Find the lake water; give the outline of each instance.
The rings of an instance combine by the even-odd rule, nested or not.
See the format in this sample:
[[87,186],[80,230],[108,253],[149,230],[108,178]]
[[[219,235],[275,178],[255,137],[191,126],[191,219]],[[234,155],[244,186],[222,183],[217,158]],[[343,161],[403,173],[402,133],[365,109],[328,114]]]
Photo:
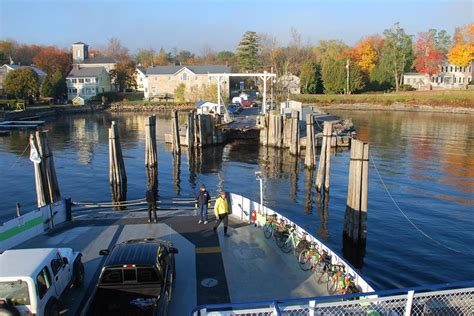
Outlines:
[[[361,267],[361,271],[377,288],[388,288],[474,279],[474,168],[474,117],[467,115],[401,112],[397,113],[333,111],[334,113],[353,119],[358,131],[359,138],[370,143],[370,150],[368,230],[365,255],[352,262]],[[170,131],[170,121],[165,118],[157,118],[159,172],[159,194],[162,200],[179,195],[185,197],[192,196],[201,183],[205,183],[213,195],[220,188],[237,193],[259,201],[259,183],[255,179],[255,171],[263,171],[266,204],[304,226],[333,248],[341,252],[343,247],[342,233],[347,191],[349,163],[349,151],[339,151],[331,157],[331,187],[327,207],[317,202],[313,174],[304,168],[303,160],[293,158],[285,151],[260,148],[256,143],[236,142],[223,146],[204,149],[196,155],[196,161],[189,163],[187,154],[184,150],[179,163],[174,161],[168,147],[164,142],[164,134]],[[144,164],[145,130],[145,114],[98,114],[70,116],[53,119],[46,124],[54,157],[62,195],[77,201],[106,201],[112,199],[108,182],[108,127],[113,119],[118,122],[128,179],[128,199],[144,198],[146,188],[146,176]],[[24,211],[35,208],[35,195],[33,166],[28,157],[28,132],[18,131],[7,137],[0,138],[0,192],[2,199],[0,207],[0,222],[15,215],[15,203],[20,202]],[[385,185],[379,180],[377,169]]]

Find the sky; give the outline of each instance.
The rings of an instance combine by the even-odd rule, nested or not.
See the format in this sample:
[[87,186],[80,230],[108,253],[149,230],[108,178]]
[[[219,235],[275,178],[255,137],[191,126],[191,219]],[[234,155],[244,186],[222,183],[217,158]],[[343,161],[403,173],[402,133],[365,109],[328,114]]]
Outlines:
[[474,0],[325,0],[166,0],[0,0],[0,39],[13,39],[21,43],[48,45],[69,48],[72,43],[81,41],[98,48],[104,47],[109,38],[118,38],[132,53],[141,48],[188,50],[199,55],[206,51],[235,50],[243,33],[250,30],[275,36],[280,45],[286,45],[290,39],[290,29],[294,27],[301,35],[303,44],[314,44],[319,40],[338,39],[352,45],[365,36],[381,32],[398,22],[410,34],[426,31],[431,28],[444,29],[452,34],[455,27],[474,22]]

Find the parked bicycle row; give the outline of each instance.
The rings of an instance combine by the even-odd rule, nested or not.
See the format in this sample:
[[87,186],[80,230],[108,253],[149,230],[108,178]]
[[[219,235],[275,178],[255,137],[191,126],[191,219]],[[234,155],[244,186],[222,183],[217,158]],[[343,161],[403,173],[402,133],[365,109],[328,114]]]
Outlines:
[[309,236],[307,232],[303,231],[299,231],[297,226],[286,221],[281,217],[279,218],[277,214],[266,215],[266,220],[263,229],[264,234],[267,239],[272,238],[280,249],[285,253],[293,253],[300,267],[304,271],[311,271],[318,283],[322,284],[326,283],[329,294],[336,294],[340,295],[361,292],[355,283],[354,278],[343,263],[333,259],[331,254],[318,243],[314,241],[312,236]]

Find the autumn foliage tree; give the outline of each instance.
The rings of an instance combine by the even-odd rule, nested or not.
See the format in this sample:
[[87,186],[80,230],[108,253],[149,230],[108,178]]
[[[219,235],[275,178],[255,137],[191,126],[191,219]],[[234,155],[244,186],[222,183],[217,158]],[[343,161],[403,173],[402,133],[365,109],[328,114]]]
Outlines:
[[62,75],[65,78],[70,71],[72,67],[72,58],[71,54],[52,46],[43,47],[39,52],[33,59],[35,66],[47,73],[49,75],[53,75],[58,70]]
[[418,34],[418,38],[415,47],[415,58],[414,65],[417,72],[423,73],[431,76],[439,71],[439,66],[442,62],[445,57],[441,51],[437,50],[435,40],[432,35],[428,32],[423,32]]
[[122,60],[117,63],[115,68],[110,71],[110,75],[113,83],[117,85],[120,92],[122,92],[127,88],[131,87],[136,88],[135,71],[135,66],[133,62],[128,60]]
[[383,43],[383,39],[378,35],[372,35],[358,42],[349,52],[350,57],[358,66],[364,73],[368,75],[379,61],[380,56]]
[[458,66],[464,67],[469,66],[470,62],[474,60],[474,23],[466,25],[463,29],[457,29],[454,37],[455,41],[454,45],[448,54],[448,58],[450,63]]
[[39,88],[38,85],[39,80],[37,74],[29,67],[22,67],[9,72],[8,72],[5,78],[4,83],[4,88],[7,95],[13,95],[17,98],[21,98],[28,102],[30,98],[34,98],[38,93]]

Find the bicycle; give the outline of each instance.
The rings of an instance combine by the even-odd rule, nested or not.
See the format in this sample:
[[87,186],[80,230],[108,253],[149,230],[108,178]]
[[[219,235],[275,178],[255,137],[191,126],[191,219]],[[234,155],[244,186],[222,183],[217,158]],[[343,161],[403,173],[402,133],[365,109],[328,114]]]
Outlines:
[[322,256],[319,253],[316,246],[316,242],[315,244],[314,242],[300,252],[298,256],[298,262],[300,267],[303,271],[307,271],[311,269],[314,270],[317,264],[319,263]]
[[345,266],[343,265],[333,265],[331,264],[329,269],[326,271],[327,279],[327,284],[326,282],[328,292],[331,294],[335,294],[339,288],[340,289],[345,288],[345,277],[346,279],[345,270]]
[[290,227],[289,232],[284,234],[282,237],[282,245],[280,248],[284,253],[288,253],[292,250],[293,250],[293,254],[297,257],[298,257],[300,251],[297,250],[300,249],[305,249],[307,246],[308,242],[306,238],[307,233],[303,233],[301,237],[298,235],[295,224],[294,225]]
[[264,234],[264,236],[268,239],[273,236],[276,243],[280,248],[281,246],[281,239],[285,230],[284,220],[282,218],[279,222],[276,215],[269,215],[268,217],[267,215],[267,220],[263,228]]

